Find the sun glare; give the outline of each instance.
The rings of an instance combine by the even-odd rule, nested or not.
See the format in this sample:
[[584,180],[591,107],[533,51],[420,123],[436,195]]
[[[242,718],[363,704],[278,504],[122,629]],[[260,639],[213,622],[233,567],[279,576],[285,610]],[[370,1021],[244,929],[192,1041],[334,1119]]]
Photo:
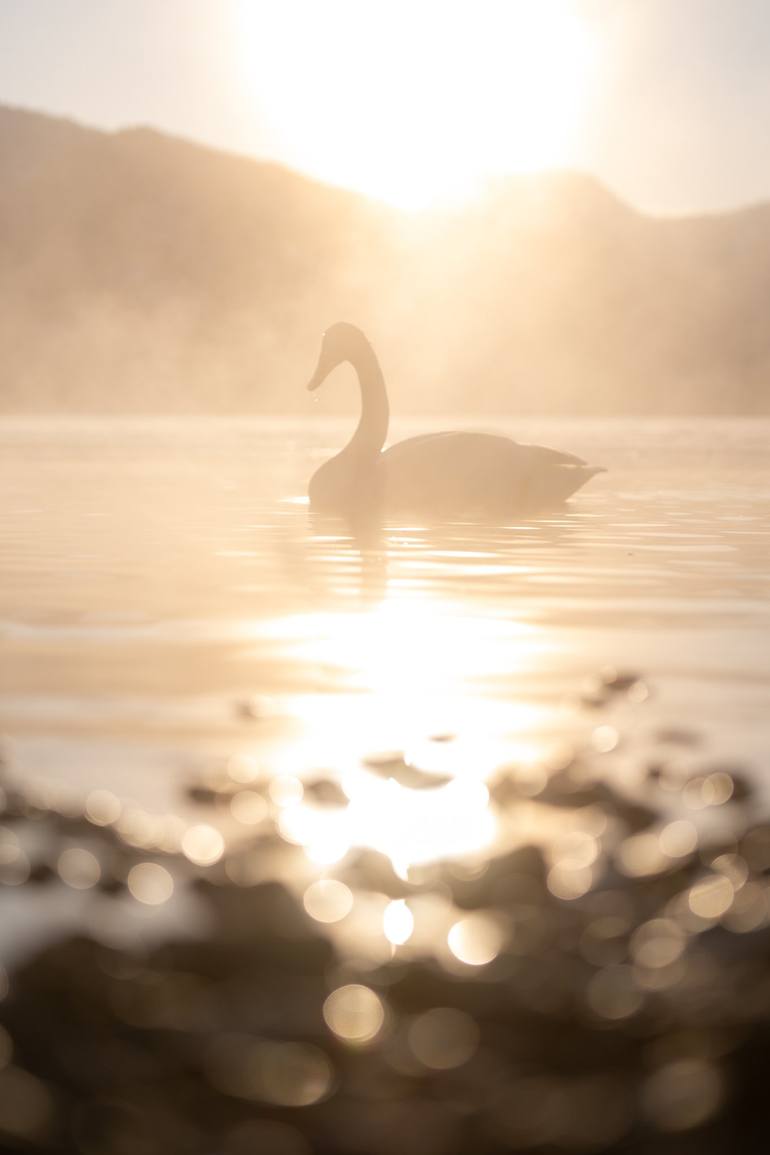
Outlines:
[[421,0],[417,2],[332,0],[323,4],[298,0],[282,5],[260,5],[241,0],[237,27],[240,62],[261,129],[268,132],[273,154],[295,167],[331,183],[350,187],[403,207],[418,208],[471,195],[489,176],[568,165],[574,158],[586,100],[593,53],[590,33],[573,0],[480,0],[474,5],[446,0]]
[[[311,669],[322,669],[336,693],[293,694],[285,699],[290,715],[300,723],[292,736],[269,754],[273,783],[269,792],[277,808],[277,825],[284,840],[303,847],[310,863],[325,868],[338,862],[354,847],[368,847],[388,856],[402,879],[414,867],[446,858],[474,855],[490,845],[496,835],[496,822],[485,780],[506,757],[529,757],[528,739],[542,728],[544,708],[530,701],[472,693],[517,669],[522,678],[535,675],[549,647],[536,624],[495,619],[463,611],[459,605],[436,598],[415,597],[395,591],[377,608],[361,612],[322,613],[281,618],[256,625],[255,641],[280,641]],[[318,766],[336,766],[347,803],[343,807],[316,806],[311,795],[305,797],[297,775]],[[389,915],[384,935],[393,944],[407,939],[409,914],[396,905]],[[330,895],[313,892],[308,900],[319,905]],[[362,761],[362,751],[368,750],[375,758]],[[239,762],[236,781],[244,778]]]

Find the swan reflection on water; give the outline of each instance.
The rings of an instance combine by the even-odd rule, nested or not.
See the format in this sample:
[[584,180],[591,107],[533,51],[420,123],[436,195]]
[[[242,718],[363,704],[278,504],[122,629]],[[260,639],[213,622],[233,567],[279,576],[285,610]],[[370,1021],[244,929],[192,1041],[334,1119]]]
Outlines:
[[[372,606],[397,590],[428,591],[435,588],[435,578],[439,576],[443,589],[456,586],[463,599],[473,599],[478,586],[473,579],[498,580],[505,583],[505,598],[516,597],[518,584],[531,568],[519,555],[521,549],[530,553],[533,546],[548,553],[571,545],[582,523],[568,506],[506,519],[490,517],[464,520],[435,517],[386,518],[378,514],[366,515],[325,514],[310,508],[308,547],[299,580],[313,582],[315,597],[337,602],[342,596]],[[486,585],[481,593],[490,593]]]

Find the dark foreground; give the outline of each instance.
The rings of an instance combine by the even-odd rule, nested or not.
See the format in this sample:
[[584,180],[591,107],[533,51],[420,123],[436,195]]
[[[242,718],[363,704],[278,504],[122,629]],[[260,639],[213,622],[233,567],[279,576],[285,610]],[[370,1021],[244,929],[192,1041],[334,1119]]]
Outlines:
[[[107,813],[63,813],[7,783],[0,829],[0,879],[8,885],[85,890],[93,902],[162,902],[169,887],[193,890],[207,914],[197,937],[175,933],[160,945],[123,948],[82,934],[52,943],[0,979],[0,1150],[123,1155],[338,1155],[477,1155],[507,1152],[758,1153],[767,1149],[767,1091],[770,1063],[770,824],[758,821],[750,780],[735,768],[693,765],[690,751],[698,736],[686,732],[661,735],[668,756],[645,761],[642,792],[631,799],[607,783],[599,751],[575,750],[532,775],[509,765],[490,783],[494,804],[511,815],[524,803],[591,820],[557,852],[525,844],[473,871],[451,863],[399,878],[383,856],[357,851],[326,874],[355,891],[412,901],[435,894],[497,928],[498,944],[489,962],[447,964],[430,952],[400,950],[377,965],[340,949],[289,888],[252,870],[255,855],[302,855],[270,829],[234,845],[212,867],[193,866],[188,855],[133,845]],[[195,803],[213,815],[233,791],[225,781],[189,789]],[[345,805],[334,784],[320,779],[308,788],[321,806]],[[588,705],[601,712],[604,697],[627,692],[622,676]],[[19,849],[32,830],[39,850],[22,861]]]

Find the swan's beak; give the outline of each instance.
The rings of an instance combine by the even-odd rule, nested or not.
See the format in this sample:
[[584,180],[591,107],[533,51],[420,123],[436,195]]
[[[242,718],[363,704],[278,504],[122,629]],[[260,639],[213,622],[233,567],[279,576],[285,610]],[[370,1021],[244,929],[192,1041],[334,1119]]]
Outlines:
[[307,386],[308,391],[313,391],[319,387],[323,382],[328,374],[328,370],[326,370],[320,361],[314,373]]
[[339,359],[335,359],[324,346],[322,347],[316,368],[310,381],[307,387],[308,391],[313,391],[320,386],[339,362]]
[[346,355],[337,348],[331,347],[327,341],[327,334],[324,334],[315,370],[307,386],[308,391],[314,391],[321,385],[333,370],[347,359]]

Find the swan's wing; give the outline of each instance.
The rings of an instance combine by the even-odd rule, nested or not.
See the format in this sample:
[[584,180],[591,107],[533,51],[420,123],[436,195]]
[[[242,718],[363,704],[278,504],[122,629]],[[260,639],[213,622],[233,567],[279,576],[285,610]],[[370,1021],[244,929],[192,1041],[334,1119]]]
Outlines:
[[405,460],[413,454],[428,455],[436,462],[444,459],[458,461],[474,458],[478,455],[491,454],[497,463],[502,459],[519,460],[531,467],[542,465],[587,465],[585,461],[576,455],[546,447],[519,443],[501,435],[478,432],[461,432],[447,431],[416,436],[397,443],[384,452],[383,456],[394,462]]
[[576,455],[547,447],[535,445],[522,444],[518,446],[522,451],[528,451],[533,464],[584,466],[588,464],[585,460]]
[[382,457],[391,460],[397,458],[401,459],[409,455],[420,447],[428,447],[428,443],[433,443],[430,448],[436,447],[439,452],[447,448],[447,439],[462,438],[470,435],[454,432],[439,432],[419,435],[400,441],[383,451]]
[[499,509],[533,500],[543,501],[552,490],[552,500],[563,500],[593,474],[580,457],[541,446],[522,445],[500,435],[468,432],[446,432],[415,437],[398,443],[382,454],[381,463],[389,503],[393,506],[419,506],[438,512],[444,509]]

